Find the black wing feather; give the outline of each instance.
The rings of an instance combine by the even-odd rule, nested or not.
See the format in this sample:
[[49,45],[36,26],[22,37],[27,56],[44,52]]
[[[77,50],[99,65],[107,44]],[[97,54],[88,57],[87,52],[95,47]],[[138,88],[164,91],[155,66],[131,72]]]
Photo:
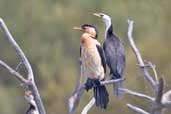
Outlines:
[[125,50],[123,45],[121,41],[117,37],[112,35],[111,38],[106,39],[103,45],[104,53],[105,51],[106,61],[110,69],[111,73],[117,77],[117,78],[121,78],[119,77],[122,76],[125,68],[126,59],[125,58]]
[[104,52],[101,46],[97,45],[96,46],[101,58],[101,62],[104,69],[105,74],[106,72],[106,62]]

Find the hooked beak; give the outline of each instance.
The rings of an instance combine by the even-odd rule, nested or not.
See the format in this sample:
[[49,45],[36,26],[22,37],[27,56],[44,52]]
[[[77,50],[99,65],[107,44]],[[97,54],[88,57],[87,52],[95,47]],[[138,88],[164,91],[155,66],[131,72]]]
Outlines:
[[74,30],[76,30],[84,32],[84,30],[80,27],[73,27]]
[[102,17],[101,13],[93,13],[93,15],[98,17],[101,18],[102,18]]

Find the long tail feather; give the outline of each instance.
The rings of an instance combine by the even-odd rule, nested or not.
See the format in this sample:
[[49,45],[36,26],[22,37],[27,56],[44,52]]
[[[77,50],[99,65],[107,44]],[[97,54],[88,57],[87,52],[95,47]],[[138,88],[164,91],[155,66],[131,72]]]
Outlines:
[[90,79],[88,78],[86,83],[85,86],[85,87],[87,91],[92,88],[93,88],[95,101],[96,101],[96,106],[101,108],[106,109],[107,107],[107,105],[109,101],[109,97],[106,87],[104,85],[100,85],[100,81],[97,79]]
[[109,101],[109,96],[107,90],[105,86],[97,86],[95,87],[94,88],[94,95],[96,102],[96,106],[101,108],[106,109],[107,107],[107,105]]

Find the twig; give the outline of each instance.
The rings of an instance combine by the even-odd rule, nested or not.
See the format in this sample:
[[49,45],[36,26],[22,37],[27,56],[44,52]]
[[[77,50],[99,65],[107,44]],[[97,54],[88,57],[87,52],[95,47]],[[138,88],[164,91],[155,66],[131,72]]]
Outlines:
[[5,68],[13,75],[22,83],[28,84],[28,82],[21,74],[17,72],[4,62],[0,60],[0,65],[1,65]]
[[[135,44],[132,36],[133,26],[134,22],[130,20],[128,20],[128,34],[127,32],[129,42],[130,42],[131,47],[133,51],[136,56],[138,63],[140,66],[145,66],[145,65],[142,58],[140,53]],[[146,79],[150,84],[153,89],[155,89],[155,82],[150,75],[145,67],[140,67],[140,68],[144,74],[144,75]]]
[[5,34],[7,39],[8,39],[9,42],[15,50],[20,60],[21,63],[22,61],[25,66],[27,70],[28,74],[27,78],[29,82],[29,86],[28,86],[29,88],[32,92],[36,102],[36,104],[38,107],[39,113],[42,114],[46,114],[42,101],[40,96],[36,85],[34,81],[34,77],[32,69],[30,64],[22,50],[16,42],[11,34],[8,29],[2,18],[0,18],[0,26]]
[[150,113],[136,106],[129,104],[127,104],[128,108],[130,108],[131,109],[139,114],[150,114]]
[[156,67],[153,63],[152,65],[152,62],[148,62],[149,66],[152,68],[155,78],[155,79],[158,84],[159,81],[158,76],[156,71]]
[[151,101],[155,101],[153,100],[155,99],[147,95],[141,93],[135,92],[131,90],[122,88],[120,88],[120,90],[128,94],[142,98],[147,99]]
[[94,96],[84,108],[81,113],[82,114],[87,114],[87,113],[95,103],[95,99]]

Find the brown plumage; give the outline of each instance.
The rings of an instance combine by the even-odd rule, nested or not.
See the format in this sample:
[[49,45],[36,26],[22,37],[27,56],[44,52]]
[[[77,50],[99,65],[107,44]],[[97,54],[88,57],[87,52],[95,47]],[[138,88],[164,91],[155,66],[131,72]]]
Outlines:
[[96,106],[102,108],[106,109],[109,101],[107,89],[102,85],[100,85],[100,81],[104,80],[105,76],[106,68],[105,58],[104,55],[103,50],[100,44],[96,39],[97,39],[97,30],[91,25],[89,25],[85,24],[87,25],[82,25],[82,27],[80,28],[76,28],[74,29],[80,30],[84,32],[81,37],[80,40],[80,44],[81,48],[80,54],[82,63],[83,73],[87,78],[87,81],[85,85],[86,87],[87,92],[88,90],[93,88],[94,92],[94,96],[96,101]]

